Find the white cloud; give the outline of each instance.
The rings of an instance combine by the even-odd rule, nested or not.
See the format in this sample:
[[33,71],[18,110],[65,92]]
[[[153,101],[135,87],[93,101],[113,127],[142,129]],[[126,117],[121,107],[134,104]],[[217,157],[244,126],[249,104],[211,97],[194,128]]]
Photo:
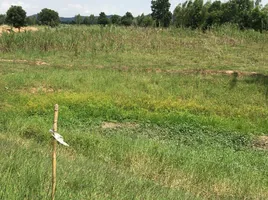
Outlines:
[[84,9],[84,7],[80,4],[68,4],[68,9]]
[[61,8],[59,11],[60,15],[64,16],[68,15],[69,17],[71,13],[72,17],[73,16],[77,14],[81,14],[89,12],[89,10],[87,6],[79,4],[67,4],[66,7]]
[[6,12],[12,5],[16,6],[20,6],[26,11],[28,15],[30,14],[34,14],[35,12],[39,7],[39,6],[28,3],[26,3],[22,1],[14,1],[16,2],[10,1],[2,1],[4,2],[0,3],[0,13],[6,13]]

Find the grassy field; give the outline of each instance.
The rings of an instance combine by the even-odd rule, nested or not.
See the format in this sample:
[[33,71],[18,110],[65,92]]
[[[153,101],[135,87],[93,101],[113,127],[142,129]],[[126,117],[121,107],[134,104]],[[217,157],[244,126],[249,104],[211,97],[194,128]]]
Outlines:
[[56,29],[39,28],[38,32],[4,33],[0,37],[0,186],[0,199],[49,199],[51,187],[51,139],[48,130],[52,127],[54,103],[60,104],[59,131],[71,147],[58,146],[58,178],[56,199],[214,199],[268,199],[268,160],[265,142],[268,126],[268,34],[251,31],[241,32],[230,26],[215,29],[207,32],[177,29],[154,29],[107,27],[62,26]]

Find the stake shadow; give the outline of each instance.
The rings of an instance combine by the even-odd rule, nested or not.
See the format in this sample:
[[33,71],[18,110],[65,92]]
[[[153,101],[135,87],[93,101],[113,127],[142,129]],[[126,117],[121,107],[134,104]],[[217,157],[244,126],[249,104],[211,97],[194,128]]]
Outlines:
[[238,72],[234,72],[233,74],[232,72],[232,79],[229,84],[230,85],[230,89],[232,89],[236,87],[238,80],[238,74],[239,76]]
[[[248,84],[256,84],[262,86],[264,86],[264,95],[266,103],[268,104],[268,75],[266,75],[259,73],[254,74],[249,75],[244,79],[242,80]],[[234,72],[233,74],[232,72],[232,78],[229,83],[229,89],[231,90],[235,88],[237,86],[238,82],[239,73],[238,72]]]
[[245,80],[246,83],[251,84],[258,84],[262,86],[264,86],[264,94],[266,102],[267,104],[268,102],[268,75],[261,74],[257,73],[258,74],[253,74],[249,76],[249,78]]

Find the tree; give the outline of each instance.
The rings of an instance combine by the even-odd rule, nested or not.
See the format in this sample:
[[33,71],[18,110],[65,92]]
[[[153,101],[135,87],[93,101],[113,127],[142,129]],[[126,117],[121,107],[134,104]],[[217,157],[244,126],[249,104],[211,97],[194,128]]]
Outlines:
[[109,24],[109,20],[104,12],[101,12],[99,15],[98,20],[98,24],[105,26],[105,25]]
[[173,13],[173,24],[177,27],[186,27],[186,23],[188,19],[187,16],[188,18],[187,11],[187,2],[185,2],[185,3],[177,5]]
[[30,16],[26,18],[26,21],[27,25],[31,25],[30,26],[38,24],[37,23],[37,16]]
[[14,27],[19,29],[19,33],[21,27],[26,25],[26,12],[23,10],[21,6],[11,6],[7,12],[6,15],[6,22]]
[[0,25],[2,25],[6,22],[5,21],[6,16],[2,14],[0,14]]
[[144,17],[142,25],[144,27],[149,27],[154,25],[154,21],[151,15],[148,15]]
[[82,24],[89,25],[90,24],[90,20],[88,16],[87,16],[85,17],[84,18]]
[[38,15],[38,21],[43,25],[47,25],[53,27],[58,26],[60,22],[60,21],[59,17],[58,12],[55,11],[50,9],[45,8],[43,9],[42,9],[40,13]]
[[156,25],[157,27],[161,26],[168,27],[170,23],[172,18],[172,14],[169,10],[171,5],[169,2],[169,0],[152,0],[151,2],[152,16],[156,21]]
[[175,8],[173,16],[174,24],[175,26],[180,27],[189,27],[193,29],[199,28],[203,28],[207,18],[208,12],[210,5],[210,3],[205,3],[207,4],[203,5],[203,0],[197,0],[191,1],[187,1],[181,5],[180,3],[176,8]]
[[138,26],[142,26],[142,22],[143,22],[145,15],[144,17],[144,13],[142,13],[142,14],[136,17],[137,24]]
[[251,28],[255,29],[254,30],[262,32],[263,30],[267,30],[268,26],[268,15],[264,12],[262,10],[261,11],[259,6],[258,6],[254,8],[251,13],[250,18],[251,22],[250,25],[251,23]]
[[126,26],[131,26],[134,18],[132,14],[133,13],[128,12],[122,17],[121,22],[122,24]]
[[262,11],[266,13],[267,15],[268,13],[268,4],[267,4],[263,7]]
[[89,17],[89,24],[92,25],[97,24],[97,22],[96,18],[92,13]]
[[146,27],[153,26],[154,21],[153,20],[151,15],[146,15],[146,16],[143,14],[141,15],[136,18],[137,22],[137,25],[142,27]]
[[264,30],[268,30],[268,4],[266,4],[262,10],[261,10],[265,19],[264,18],[263,24],[263,28]]
[[119,25],[121,22],[121,17],[118,15],[112,15],[111,18],[111,23],[114,24]]
[[83,22],[83,17],[79,14],[75,16],[75,23],[79,25]]

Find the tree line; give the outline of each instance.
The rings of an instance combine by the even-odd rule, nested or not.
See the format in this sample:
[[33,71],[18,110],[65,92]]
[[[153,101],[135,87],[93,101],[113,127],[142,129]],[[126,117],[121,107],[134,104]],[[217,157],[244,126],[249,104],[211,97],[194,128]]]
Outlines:
[[21,6],[11,6],[5,15],[0,15],[0,24],[6,23],[18,28],[27,25],[47,25],[53,27],[58,26],[60,23],[92,25],[97,24],[105,26],[110,24],[126,26],[157,27],[167,27],[172,26],[184,28],[198,29],[207,30],[214,26],[219,26],[227,23],[236,24],[241,29],[253,29],[261,32],[264,30],[268,30],[268,4],[262,7],[261,0],[230,0],[226,2],[222,2],[217,0],[213,2],[209,1],[205,2],[202,0],[189,0],[177,6],[172,14],[170,11],[170,4],[169,0],[151,0],[151,7],[152,13],[147,15],[142,14],[136,17],[133,16],[131,12],[126,12],[125,16],[113,15],[107,16],[103,11],[97,16],[92,15],[88,16],[82,16],[79,14],[74,17],[72,21],[60,21],[58,12],[46,8],[41,10],[37,15],[26,17],[26,13]]

